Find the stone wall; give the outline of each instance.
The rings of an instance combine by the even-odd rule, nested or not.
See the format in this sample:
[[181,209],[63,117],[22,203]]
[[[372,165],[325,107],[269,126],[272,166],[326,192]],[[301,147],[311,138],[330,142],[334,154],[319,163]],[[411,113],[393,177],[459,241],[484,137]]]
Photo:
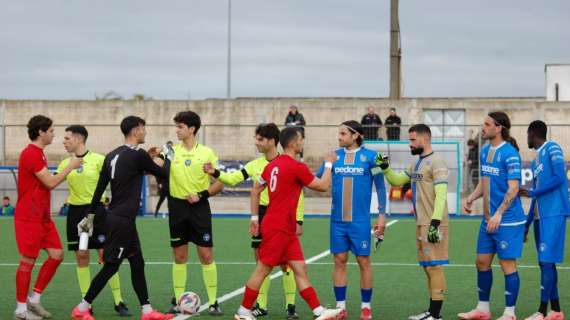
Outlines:
[[[428,109],[465,109],[465,123],[473,126],[466,129],[467,136],[470,129],[476,131],[486,113],[492,110],[505,110],[511,117],[512,123],[516,125],[511,132],[522,144],[523,158],[529,155],[524,145],[526,138],[526,125],[536,118],[557,126],[552,128],[552,138],[563,143],[566,150],[570,145],[570,133],[565,125],[570,123],[570,102],[547,102],[541,98],[409,98],[398,101],[368,98],[240,98],[230,100],[212,99],[196,101],[131,101],[60,101],[0,100],[0,123],[3,135],[2,156],[6,164],[15,164],[20,150],[28,141],[25,125],[30,117],[36,114],[43,114],[52,118],[56,125],[56,141],[46,150],[50,163],[54,164],[65,156],[62,144],[63,129],[70,124],[85,124],[90,132],[88,143],[90,149],[104,153],[122,143],[122,138],[118,125],[124,116],[133,114],[146,118],[148,134],[147,145],[161,145],[168,140],[176,141],[172,119],[176,112],[189,109],[200,114],[204,126],[200,133],[200,140],[215,149],[221,159],[250,160],[255,154],[252,137],[255,125],[261,122],[275,122],[282,126],[290,104],[298,105],[307,122],[306,159],[310,162],[318,161],[325,151],[336,147],[337,124],[348,119],[360,120],[369,105],[373,105],[384,120],[388,114],[389,108],[395,107],[404,124],[411,124],[423,121],[423,110]],[[401,137],[405,137],[404,129]]]

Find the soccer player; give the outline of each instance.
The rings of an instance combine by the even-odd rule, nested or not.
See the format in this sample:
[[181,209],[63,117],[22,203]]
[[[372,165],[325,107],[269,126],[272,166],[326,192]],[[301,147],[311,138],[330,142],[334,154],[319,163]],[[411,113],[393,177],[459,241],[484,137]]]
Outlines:
[[[82,219],[86,217],[95,191],[104,160],[104,156],[88,150],[86,146],[88,131],[83,125],[73,125],[66,128],[63,143],[66,151],[74,156],[83,160],[83,165],[79,168],[70,172],[66,178],[69,188],[69,196],[67,200],[69,207],[66,223],[68,250],[75,253],[77,265],[76,269],[79,286],[82,298],[87,292],[91,279],[89,263],[90,255],[88,250],[79,250],[79,237],[77,225]],[[101,202],[96,209],[98,213],[94,222],[94,229],[88,244],[88,249],[97,249],[100,261],[102,261],[103,247],[105,240],[105,221],[106,211]],[[119,273],[116,273],[109,281],[115,305],[114,309],[120,316],[132,316],[122,299],[120,285]],[[68,157],[59,164],[57,171],[62,172],[72,158]]]
[[[556,264],[563,262],[566,225],[566,219],[570,212],[570,205],[564,155],[562,150],[558,144],[552,141],[546,141],[547,127],[544,122],[538,120],[530,123],[527,132],[528,148],[536,150],[537,154],[532,163],[533,177],[533,189],[521,189],[519,195],[531,197],[532,201],[526,224],[526,233],[530,225],[534,222],[535,241],[541,274],[541,283],[540,304],[537,312],[526,319],[529,320],[561,320],[565,318],[560,308],[558,289],[558,280]],[[549,301],[551,305],[551,312],[547,314],[548,305]]]
[[205,163],[213,163],[217,168],[218,158],[214,151],[198,142],[196,136],[201,125],[201,120],[198,114],[192,111],[181,111],[173,119],[176,126],[176,135],[181,142],[172,146],[173,155],[170,160],[169,181],[169,191],[170,195],[168,199],[170,240],[174,258],[172,269],[173,284],[175,296],[171,312],[177,312],[176,303],[185,290],[187,278],[188,242],[196,244],[197,254],[201,264],[204,283],[207,291],[209,303],[208,314],[215,316],[223,315],[217,300],[217,270],[213,252],[212,217],[208,198],[220,192],[224,185],[220,182],[211,183],[209,175],[202,170]]
[[521,179],[521,162],[516,141],[510,135],[510,120],[507,114],[499,111],[490,113],[485,117],[481,134],[489,143],[482,147],[480,154],[480,166],[481,180],[473,192],[467,197],[464,208],[465,212],[471,212],[473,202],[483,196],[483,207],[484,215],[479,229],[476,264],[479,301],[475,309],[465,313],[458,314],[459,319],[477,319],[482,320],[491,319],[491,315],[489,302],[493,278],[491,265],[495,255],[497,255],[505,278],[505,297],[506,307],[500,320],[516,320],[515,307],[519,291],[520,281],[516,265],[516,259],[521,257],[526,219],[518,193]]
[[135,221],[139,209],[143,175],[147,173],[166,179],[167,173],[152,160],[148,153],[137,147],[144,142],[146,134],[145,121],[141,118],[134,116],[128,116],[122,120],[120,127],[125,137],[125,143],[108,154],[105,158],[87,216],[78,225],[79,231],[93,234],[95,215],[103,213],[97,210],[100,205],[101,198],[108,184],[111,184],[111,201],[106,218],[106,238],[103,251],[104,265],[92,281],[86,294],[80,304],[73,309],[71,316],[73,320],[94,320],[89,308],[91,304],[107,283],[118,270],[123,260],[128,259],[130,266],[132,284],[142,307],[141,320],[161,320],[172,319],[173,315],[160,313],[152,308],[149,302],[147,285],[144,269],[144,261]]
[[[364,130],[361,124],[356,121],[352,120],[341,123],[338,132],[338,138],[340,149],[336,150],[337,160],[333,162],[332,175],[332,199],[330,235],[331,252],[334,256],[334,269],[333,273],[334,291],[337,303],[336,307],[343,310],[343,318],[348,318],[346,309],[347,271],[348,254],[350,250],[355,256],[360,269],[361,301],[361,307],[360,320],[372,319],[371,304],[373,277],[370,255],[371,233],[371,220],[370,207],[373,184],[376,186],[379,214],[377,222],[378,230],[376,236],[383,234],[385,226],[385,215],[386,193],[382,171],[375,162],[378,153],[362,146]],[[324,164],[317,173],[317,177],[321,176],[324,169]]]
[[295,128],[286,128],[280,132],[279,139],[285,153],[271,161],[265,168],[259,181],[253,184],[251,201],[252,219],[249,232],[253,235],[259,235],[259,204],[261,191],[268,187],[269,203],[263,222],[263,238],[258,252],[259,258],[256,268],[247,282],[242,302],[234,317],[237,320],[250,320],[255,318],[252,314],[251,309],[257,297],[259,288],[274,267],[286,264],[293,270],[297,286],[303,299],[308,303],[316,319],[320,320],[329,319],[336,319],[342,310],[338,309],[326,309],[321,306],[319,299],[308,278],[303,253],[299,239],[296,233],[296,210],[303,185],[315,191],[325,191],[329,188],[331,177],[331,168],[336,156],[332,153],[326,155],[325,169],[322,179],[316,178],[305,164],[295,160],[295,156],[300,153],[303,148],[303,139],[301,133]]
[[[27,125],[28,133],[31,143],[21,151],[18,166],[18,197],[14,218],[15,234],[20,260],[16,273],[16,295],[17,305],[14,315],[14,319],[25,320],[36,320],[44,318],[51,318],[51,314],[43,308],[40,302],[41,295],[54,275],[63,258],[63,252],[59,235],[55,225],[51,218],[50,191],[63,182],[67,174],[81,166],[82,160],[75,157],[71,158],[67,166],[54,176],[47,170],[47,161],[43,151],[45,147],[51,144],[55,136],[52,120],[42,115],[36,115],[30,119]],[[31,274],[40,250],[44,249],[48,255],[39,272],[34,286],[32,295],[28,297],[29,286],[31,279]]]
[[410,320],[431,320],[442,319],[441,313],[446,287],[445,276],[443,266],[448,264],[448,242],[449,238],[448,227],[447,188],[449,174],[447,165],[440,155],[435,153],[431,146],[431,130],[426,124],[416,124],[409,128],[410,151],[412,155],[418,155],[419,159],[402,173],[396,173],[390,167],[387,159],[379,154],[377,161],[383,171],[388,182],[392,185],[400,186],[411,182],[412,190],[412,201],[416,219],[416,242],[419,265],[423,268],[428,280],[428,287],[430,298],[428,311],[409,317]]
[[[279,141],[279,128],[273,123],[261,124],[255,129],[255,145],[258,151],[264,155],[247,163],[242,170],[227,173],[216,169],[208,162],[204,167],[204,171],[225,184],[234,186],[246,180],[251,177],[253,181],[258,181],[266,165],[279,155],[277,148]],[[293,273],[287,266],[283,266],[283,286],[285,295],[286,319],[298,319],[295,304],[296,285]],[[257,303],[252,309],[252,313],[255,317],[259,317],[268,315],[267,309],[269,288],[271,280],[269,276],[264,279],[259,291]],[[301,193],[296,212],[296,216],[298,235],[302,232],[304,209],[304,199],[302,191]],[[259,219],[259,223],[261,226],[269,201],[267,190],[264,190],[260,195],[259,209],[258,213]],[[252,236],[252,240],[251,245],[254,250],[255,259],[258,260],[258,249],[262,240],[262,235],[261,230],[257,236]]]

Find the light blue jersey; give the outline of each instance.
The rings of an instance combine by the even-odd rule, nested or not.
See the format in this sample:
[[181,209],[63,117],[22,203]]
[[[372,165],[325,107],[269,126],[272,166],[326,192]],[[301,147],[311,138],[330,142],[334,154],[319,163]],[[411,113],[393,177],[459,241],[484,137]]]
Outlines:
[[[336,149],[337,159],[333,164],[332,173],[332,200],[331,217],[332,221],[341,222],[353,222],[370,221],[370,208],[373,183],[376,187],[377,197],[380,213],[385,213],[386,201],[386,191],[384,183],[384,176],[380,168],[376,166],[374,161],[377,154],[375,151],[362,147],[355,150],[349,151],[345,149]],[[323,171],[323,165],[316,176],[321,176]]]
[[[505,142],[494,148],[488,143],[481,149],[480,160],[480,169],[483,186],[484,212],[486,217],[492,217],[503,201],[509,187],[508,180],[514,180],[521,181],[521,160],[518,152],[510,143]],[[510,226],[524,224],[526,219],[521,203],[520,197],[517,195],[512,202],[510,206],[503,214],[501,222],[501,226]]]
[[[384,182],[384,175],[374,162],[377,152],[361,147],[355,150],[336,149],[337,159],[333,164],[332,173],[332,194],[330,240],[330,247],[333,254],[351,251],[357,256],[366,256],[370,255],[371,223],[371,212],[370,208],[373,184],[376,186],[379,213],[385,213],[386,199],[386,192]],[[316,176],[321,176],[324,169],[323,165]]]

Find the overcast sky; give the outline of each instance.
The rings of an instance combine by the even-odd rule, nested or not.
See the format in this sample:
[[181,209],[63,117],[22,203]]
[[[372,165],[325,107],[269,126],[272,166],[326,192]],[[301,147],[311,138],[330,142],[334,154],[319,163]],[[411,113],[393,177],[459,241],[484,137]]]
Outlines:
[[[135,1],[83,1],[24,1],[0,0],[0,98],[19,99],[91,99],[112,90],[126,97],[141,93],[159,99],[200,99],[212,97],[222,98],[226,96],[227,0]],[[409,97],[480,96],[544,96],[544,63],[570,63],[570,0],[485,0],[469,1],[447,0],[400,0],[400,22],[402,31],[404,95]],[[349,96],[380,97],[388,95],[389,67],[389,0],[233,0],[232,63],[232,97],[273,96]]]

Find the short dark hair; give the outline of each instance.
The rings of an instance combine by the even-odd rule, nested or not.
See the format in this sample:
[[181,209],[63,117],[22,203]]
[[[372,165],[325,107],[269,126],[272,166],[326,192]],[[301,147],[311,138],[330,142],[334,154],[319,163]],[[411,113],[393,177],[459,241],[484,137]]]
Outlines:
[[83,137],[84,141],[86,141],[88,137],[88,132],[86,128],[84,126],[80,125],[70,125],[64,130],[67,132],[71,132],[71,133],[80,135]]
[[198,134],[197,133],[200,128],[201,124],[201,120],[199,115],[195,112],[188,110],[189,111],[184,111],[178,112],[174,118],[173,119],[175,123],[182,123],[189,127],[194,127],[195,129],[194,134]]
[[279,141],[280,130],[279,129],[275,123],[268,123],[266,124],[262,124],[258,125],[255,131],[255,134],[260,136],[269,140],[273,139],[276,146],[278,145]]
[[39,137],[40,131],[44,131],[45,132],[52,126],[53,122],[51,119],[45,116],[41,115],[34,115],[29,121],[27,125],[28,131],[28,135],[31,140],[35,140]]
[[430,138],[431,136],[431,130],[428,125],[422,124],[418,124],[411,126],[408,131],[410,133],[415,132],[419,134],[427,134]]
[[477,142],[473,139],[469,139],[467,143],[468,146],[476,146],[477,144]]
[[281,146],[285,149],[292,141],[298,137],[298,135],[301,135],[298,129],[294,127],[287,127],[280,131],[279,139]]
[[146,123],[145,120],[139,117],[130,115],[126,117],[122,120],[120,125],[121,131],[125,137],[128,136],[131,131],[135,128],[141,125],[145,127]]
[[547,126],[543,121],[539,120],[532,121],[529,125],[527,132],[532,132],[536,135],[535,136],[542,139],[546,139],[547,133]]
[[3,200],[10,200],[10,197],[9,196],[5,196],[4,195]]

